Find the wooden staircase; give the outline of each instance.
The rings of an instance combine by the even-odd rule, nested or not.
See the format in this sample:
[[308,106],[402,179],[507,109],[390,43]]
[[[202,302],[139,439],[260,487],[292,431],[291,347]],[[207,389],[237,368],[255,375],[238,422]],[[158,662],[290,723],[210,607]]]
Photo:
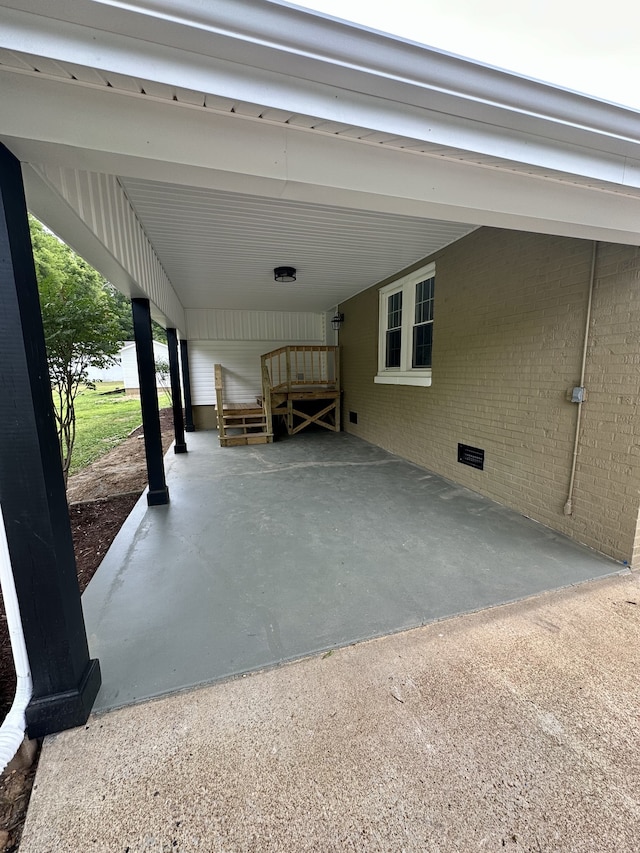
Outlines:
[[340,354],[337,346],[305,345],[286,345],[261,356],[262,396],[257,399],[256,404],[229,404],[224,402],[224,374],[222,365],[216,364],[214,368],[219,439],[221,447],[272,443],[273,439],[273,420],[280,419],[289,435],[294,435],[311,426],[320,427],[338,433],[341,428]]
[[222,364],[214,365],[216,396],[216,405],[220,446],[224,447],[272,443],[273,439],[271,417],[263,405],[253,404],[224,404],[224,382]]

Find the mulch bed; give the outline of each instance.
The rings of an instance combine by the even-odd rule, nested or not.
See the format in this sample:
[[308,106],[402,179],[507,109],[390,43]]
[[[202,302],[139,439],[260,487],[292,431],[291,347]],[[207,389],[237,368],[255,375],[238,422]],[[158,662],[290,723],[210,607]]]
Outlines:
[[91,579],[122,525],[132,510],[140,496],[140,491],[71,505],[69,510],[74,546],[79,586],[81,594]]

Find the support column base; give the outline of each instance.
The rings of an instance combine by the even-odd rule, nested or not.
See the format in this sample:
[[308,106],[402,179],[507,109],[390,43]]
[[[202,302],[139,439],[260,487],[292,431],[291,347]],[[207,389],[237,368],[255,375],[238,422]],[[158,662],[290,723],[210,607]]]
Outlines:
[[30,739],[39,738],[54,733],[86,724],[101,684],[101,676],[99,660],[93,659],[88,662],[78,687],[65,692],[32,699],[26,709],[27,734]]
[[156,506],[168,504],[170,502],[169,491],[167,487],[153,491],[149,490],[147,494],[147,500],[148,506]]
[[186,443],[182,443],[178,444],[176,443],[174,446],[174,453],[178,454],[182,453],[186,453],[188,452]]
[[185,432],[195,432],[195,426],[191,425],[186,425],[185,428]]

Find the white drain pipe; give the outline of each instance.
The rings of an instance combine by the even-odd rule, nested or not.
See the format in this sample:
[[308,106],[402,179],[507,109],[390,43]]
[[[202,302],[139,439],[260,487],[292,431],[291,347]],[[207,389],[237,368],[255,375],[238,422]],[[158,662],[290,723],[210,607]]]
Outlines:
[[3,515],[0,506],[0,580],[17,679],[16,693],[10,710],[0,728],[0,774],[5,769],[20,747],[24,739],[26,724],[25,712],[32,695],[32,681],[24,636],[8,547]]
[[[595,278],[595,272],[598,242],[593,241],[587,306],[580,377],[580,388],[584,390],[584,385],[591,318],[592,303]],[[580,431],[583,400],[577,402],[578,408],[576,421],[574,443],[569,487],[567,500],[564,506],[564,515],[571,516],[573,511],[573,497],[578,454],[580,443]]]

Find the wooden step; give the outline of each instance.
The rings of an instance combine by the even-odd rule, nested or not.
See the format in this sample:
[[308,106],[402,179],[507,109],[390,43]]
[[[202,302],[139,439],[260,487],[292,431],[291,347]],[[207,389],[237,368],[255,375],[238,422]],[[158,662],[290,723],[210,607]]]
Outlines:
[[261,404],[250,403],[224,404],[224,381],[222,364],[215,364],[214,369],[216,396],[216,408],[218,417],[219,441],[221,446],[226,447],[269,443],[273,441],[270,420]]
[[241,434],[233,436],[228,435],[220,439],[220,445],[223,447],[252,445],[272,443],[273,439],[273,435],[262,431],[261,433],[257,433]]
[[237,416],[229,417],[225,415],[223,418],[225,424],[229,424],[231,426],[238,422],[238,424],[249,423],[263,422],[267,420],[264,415],[259,415],[243,417]]
[[264,409],[261,407],[255,406],[257,407],[237,408],[223,408],[223,417],[241,417],[264,416]]
[[223,415],[224,423],[232,426],[236,423],[242,424],[247,423],[256,423],[265,422],[266,420],[263,412],[262,414],[250,415]]

